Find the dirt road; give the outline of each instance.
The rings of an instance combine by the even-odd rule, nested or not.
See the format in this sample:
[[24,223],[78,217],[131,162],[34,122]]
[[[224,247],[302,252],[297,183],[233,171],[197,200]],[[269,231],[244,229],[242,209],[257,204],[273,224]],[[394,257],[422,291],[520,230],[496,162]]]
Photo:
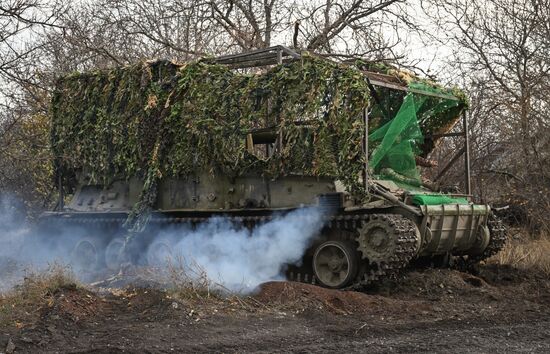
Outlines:
[[428,270],[410,273],[398,282],[388,283],[367,293],[334,291],[297,283],[266,283],[257,294],[249,297],[222,299],[187,293],[180,294],[153,289],[127,289],[101,293],[93,289],[65,288],[57,291],[48,305],[40,308],[37,322],[3,327],[0,333],[0,347],[13,352],[74,352],[81,353],[138,352],[164,353],[171,352],[405,352],[550,352],[550,279],[507,268],[488,266],[477,276],[452,270]]

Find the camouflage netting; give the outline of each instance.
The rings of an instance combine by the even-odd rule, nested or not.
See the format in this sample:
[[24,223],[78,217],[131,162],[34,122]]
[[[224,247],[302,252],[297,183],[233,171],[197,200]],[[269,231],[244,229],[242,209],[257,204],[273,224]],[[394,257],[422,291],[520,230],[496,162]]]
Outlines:
[[[374,123],[369,136],[369,148],[373,149],[369,159],[370,167],[374,173],[393,180],[415,186],[421,186],[420,173],[416,164],[416,157],[426,156],[434,147],[437,140],[434,136],[448,132],[460,117],[460,114],[467,104],[464,99],[450,99],[424,95],[411,91],[402,98],[391,102],[387,109],[383,109],[384,103],[374,104],[373,121],[379,123],[376,127]],[[429,92],[440,93],[443,91],[425,83],[415,82],[409,82],[409,88]],[[397,112],[389,118],[388,112]]]
[[[237,73],[224,66],[201,60],[183,65],[178,65],[165,61],[147,62],[110,70],[72,74],[59,80],[52,102],[52,143],[57,172],[68,182],[78,170],[85,170],[92,175],[90,183],[107,185],[115,179],[137,176],[145,181],[140,203],[133,210],[137,214],[152,206],[156,198],[157,183],[161,177],[187,178],[195,171],[205,170],[230,176],[255,173],[274,178],[295,173],[317,176],[330,176],[340,179],[349,190],[361,199],[367,194],[360,180],[365,161],[363,150],[364,124],[361,111],[371,102],[371,93],[367,82],[358,67],[342,65],[306,54],[298,61],[275,67],[263,74],[254,75]],[[398,94],[378,95],[385,100],[373,106],[380,113],[370,126],[371,140],[377,148],[371,156],[377,160],[377,173],[392,160],[402,146],[414,160],[414,153],[427,154],[421,136],[451,127],[458,114],[452,110],[439,110],[437,122],[426,118],[439,109],[439,101],[426,106],[427,99]],[[282,138],[282,145],[269,157],[258,157],[246,149],[246,133],[253,128],[274,127]],[[393,168],[396,172],[418,178],[414,161],[406,170]],[[406,107],[407,113],[396,128],[395,121]],[[394,132],[394,139],[383,138],[389,130]]]

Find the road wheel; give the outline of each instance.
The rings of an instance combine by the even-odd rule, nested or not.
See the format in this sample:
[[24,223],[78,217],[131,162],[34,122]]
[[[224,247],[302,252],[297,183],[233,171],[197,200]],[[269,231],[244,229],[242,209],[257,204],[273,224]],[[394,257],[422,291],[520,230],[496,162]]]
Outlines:
[[166,240],[156,240],[151,243],[148,249],[147,254],[147,262],[149,266],[162,266],[166,265],[171,262],[173,257],[172,254],[172,246],[170,242]]
[[99,265],[100,261],[100,255],[98,245],[94,239],[90,238],[83,238],[77,242],[71,253],[71,263],[74,268],[78,271],[92,271],[97,269]]
[[119,270],[121,265],[123,261],[122,253],[125,243],[124,238],[120,237],[116,237],[108,245],[105,250],[105,263],[108,269],[114,271]]
[[358,260],[357,253],[351,242],[345,241],[327,241],[317,247],[314,254],[313,261],[313,267],[316,278],[323,286],[330,288],[342,288],[350,284],[354,279],[357,273],[358,265]]

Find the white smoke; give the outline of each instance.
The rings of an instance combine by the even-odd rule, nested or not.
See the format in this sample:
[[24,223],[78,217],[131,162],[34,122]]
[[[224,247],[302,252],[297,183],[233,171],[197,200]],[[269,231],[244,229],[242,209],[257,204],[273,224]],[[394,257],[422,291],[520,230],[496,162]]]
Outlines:
[[22,247],[22,240],[25,234],[28,230],[26,224],[21,216],[22,212],[19,205],[14,198],[0,194],[0,291],[7,290],[15,284],[15,279],[20,277],[20,270],[17,263],[17,257]]
[[[193,269],[199,268],[205,272],[211,282],[233,291],[249,292],[265,281],[284,279],[284,267],[289,264],[298,264],[306,250],[323,226],[321,212],[313,208],[304,208],[282,215],[276,216],[270,221],[251,229],[230,221],[226,218],[216,217],[194,228],[183,225],[176,228],[152,230],[147,231],[152,240],[165,240],[171,250],[170,259],[183,261],[182,265]],[[78,240],[88,237],[96,231],[91,231],[87,225],[67,225],[50,229],[25,222],[24,213],[19,207],[22,204],[12,197],[0,196],[0,290],[6,290],[20,281],[25,274],[25,270],[39,271],[48,268],[51,264],[71,266],[71,251]],[[99,281],[98,277],[110,277],[104,265],[104,269],[99,270],[79,269],[72,267],[72,272],[82,281]],[[138,264],[144,265],[149,261],[147,245],[143,244]],[[111,270],[111,275],[119,273]],[[168,264],[164,263],[162,267],[167,268]],[[101,253],[107,245],[103,244]]]
[[47,223],[43,223],[27,220],[25,206],[19,199],[11,195],[0,194],[0,292],[8,290],[20,283],[25,276],[46,272],[51,269],[64,269],[69,273],[85,283],[95,279],[99,272],[74,267],[71,263],[74,246],[80,240],[95,232],[89,230],[87,226],[65,224],[52,227]]
[[321,214],[317,209],[309,208],[296,210],[250,230],[222,218],[215,218],[193,230],[181,231],[172,231],[170,236],[179,239],[174,249],[174,254],[183,258],[188,266],[197,266],[206,272],[210,280],[233,291],[249,291],[266,281],[284,279],[284,266],[288,264],[295,264],[299,263],[306,250],[323,226]]
[[13,255],[19,249],[21,238],[23,237],[24,233],[28,231],[28,226],[25,221],[24,214],[21,203],[18,203],[17,199],[11,197],[0,195],[0,262],[6,257]]

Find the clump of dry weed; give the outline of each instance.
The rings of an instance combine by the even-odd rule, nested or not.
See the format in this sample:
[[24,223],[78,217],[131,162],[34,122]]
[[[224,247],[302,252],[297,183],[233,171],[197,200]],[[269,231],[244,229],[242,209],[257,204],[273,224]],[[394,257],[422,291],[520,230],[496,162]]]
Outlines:
[[211,279],[206,271],[201,265],[194,261],[185,260],[182,258],[176,258],[167,263],[167,275],[171,285],[168,290],[170,297],[187,303],[204,304],[218,308],[233,311],[237,309],[254,312],[261,310],[266,311],[272,310],[252,296],[246,295],[251,291],[245,291],[245,285],[241,291],[227,288],[222,284]]
[[33,321],[38,316],[40,309],[52,302],[54,294],[61,289],[74,289],[79,286],[76,281],[72,273],[65,267],[58,265],[51,265],[48,269],[42,272],[29,272],[24,278],[23,282],[7,292],[0,294],[0,326],[7,326],[14,325],[21,328],[25,322]]
[[550,234],[536,239],[534,239],[523,232],[517,232],[500,252],[493,257],[492,261],[496,262],[503,265],[509,265],[516,268],[540,273],[550,277]]
[[181,256],[167,263],[167,276],[171,285],[170,291],[181,299],[188,300],[208,300],[212,299],[217,300],[223,298],[223,288],[218,284],[212,281],[209,277],[205,269],[196,262],[184,260]]

